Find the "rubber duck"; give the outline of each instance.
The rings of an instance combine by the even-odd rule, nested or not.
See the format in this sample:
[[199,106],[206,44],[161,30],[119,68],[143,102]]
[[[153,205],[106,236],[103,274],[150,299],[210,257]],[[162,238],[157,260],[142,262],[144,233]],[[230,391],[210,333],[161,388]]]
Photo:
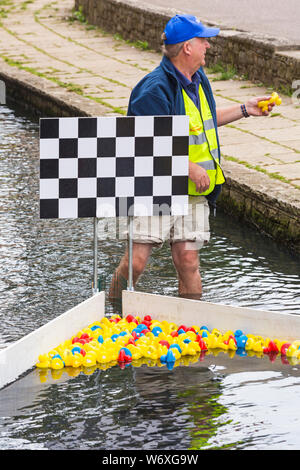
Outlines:
[[272,103],[276,103],[274,104],[279,105],[282,103],[282,100],[279,96],[277,92],[273,92],[270,99],[268,100],[263,100],[259,102],[258,103],[258,107],[260,107],[261,108],[263,112],[268,111],[268,105]]

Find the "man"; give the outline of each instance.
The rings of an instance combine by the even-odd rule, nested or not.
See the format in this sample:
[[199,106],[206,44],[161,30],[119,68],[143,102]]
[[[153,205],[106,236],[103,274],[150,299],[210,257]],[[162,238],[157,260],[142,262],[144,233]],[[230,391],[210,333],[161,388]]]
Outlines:
[[[225,180],[220,165],[220,148],[217,127],[245,117],[268,115],[273,105],[269,106],[268,111],[263,113],[257,105],[259,101],[268,99],[269,97],[252,98],[243,105],[235,104],[224,109],[217,110],[209,82],[202,68],[205,64],[205,54],[210,45],[208,39],[219,34],[219,29],[206,27],[192,15],[175,15],[166,25],[163,36],[163,58],[159,66],[140,81],[132,91],[128,109],[128,115],[189,115],[189,215],[179,217],[167,217],[170,224],[168,230],[162,229],[161,223],[151,224],[147,217],[140,218],[138,227],[133,236],[133,282],[134,286],[144,270],[153,247],[162,243],[166,239],[170,241],[173,261],[178,275],[179,295],[200,300],[202,293],[202,284],[200,272],[198,251],[209,239],[209,204],[213,207]],[[116,297],[120,278],[128,279],[128,252],[126,252],[114,275],[110,293],[110,297]],[[178,227],[181,223],[184,228],[179,238],[173,235],[179,232]],[[161,216],[162,222],[165,216]],[[147,230],[151,225],[151,230]]]

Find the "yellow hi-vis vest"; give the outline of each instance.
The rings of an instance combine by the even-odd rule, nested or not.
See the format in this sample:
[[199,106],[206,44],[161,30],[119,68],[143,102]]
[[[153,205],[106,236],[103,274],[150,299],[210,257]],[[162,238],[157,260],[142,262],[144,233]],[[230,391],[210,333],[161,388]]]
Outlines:
[[216,132],[212,115],[204,92],[200,83],[199,87],[200,111],[184,90],[182,90],[186,114],[189,118],[189,160],[204,168],[207,172],[210,179],[210,185],[207,191],[201,193],[197,192],[195,183],[189,179],[188,184],[188,195],[209,195],[214,189],[216,184],[222,184],[226,181],[219,163],[218,152],[218,145]]

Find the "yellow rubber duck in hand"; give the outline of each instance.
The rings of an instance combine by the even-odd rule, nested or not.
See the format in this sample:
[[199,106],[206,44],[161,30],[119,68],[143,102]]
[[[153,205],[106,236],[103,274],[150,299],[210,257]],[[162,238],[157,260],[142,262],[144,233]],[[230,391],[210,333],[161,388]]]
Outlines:
[[278,93],[274,92],[273,92],[270,99],[265,101],[264,100],[259,102],[258,103],[258,107],[262,109],[262,112],[268,111],[268,105],[274,103],[275,105],[279,105],[282,103],[282,99],[279,97]]

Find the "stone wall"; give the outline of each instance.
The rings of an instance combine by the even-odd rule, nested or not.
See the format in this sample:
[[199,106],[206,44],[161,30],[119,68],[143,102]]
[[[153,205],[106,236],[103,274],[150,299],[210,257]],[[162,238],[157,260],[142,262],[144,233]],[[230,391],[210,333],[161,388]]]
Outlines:
[[90,24],[96,25],[104,30],[113,34],[119,33],[124,39],[132,41],[147,41],[151,49],[160,50],[160,37],[166,23],[171,16],[146,7],[142,9],[129,2],[122,2],[118,0],[75,0],[75,7],[77,11],[81,7],[85,17]]
[[[259,177],[259,184],[256,184],[257,180],[257,171],[249,169],[246,171],[237,163],[223,160],[223,165],[226,175],[226,182],[223,186],[221,196],[218,201],[218,207],[222,207],[225,212],[255,227],[262,233],[274,239],[280,246],[284,246],[288,248],[296,254],[300,255],[300,207],[292,202],[294,196],[297,196],[298,192],[285,183],[278,181],[277,183],[278,195],[274,186],[274,182],[266,175],[261,174]],[[290,199],[288,195],[283,201],[279,195],[279,191],[292,192]]]
[[[278,88],[283,87],[287,90],[292,90],[292,81],[300,78],[300,58],[293,57],[290,53],[291,46],[287,42],[265,36],[244,32],[222,29],[220,34],[212,40],[213,46],[207,53],[207,65],[210,66],[218,62],[229,65],[233,65],[239,74],[244,74],[251,80],[258,80],[266,85],[270,85]],[[75,0],[75,6],[76,10],[82,9],[82,12],[89,23],[98,26],[104,30],[114,34],[118,32],[125,40],[138,41],[147,41],[150,48],[157,51],[161,51],[161,34],[167,21],[175,14],[176,10],[150,7],[146,6],[142,8],[138,6],[131,0]]]

